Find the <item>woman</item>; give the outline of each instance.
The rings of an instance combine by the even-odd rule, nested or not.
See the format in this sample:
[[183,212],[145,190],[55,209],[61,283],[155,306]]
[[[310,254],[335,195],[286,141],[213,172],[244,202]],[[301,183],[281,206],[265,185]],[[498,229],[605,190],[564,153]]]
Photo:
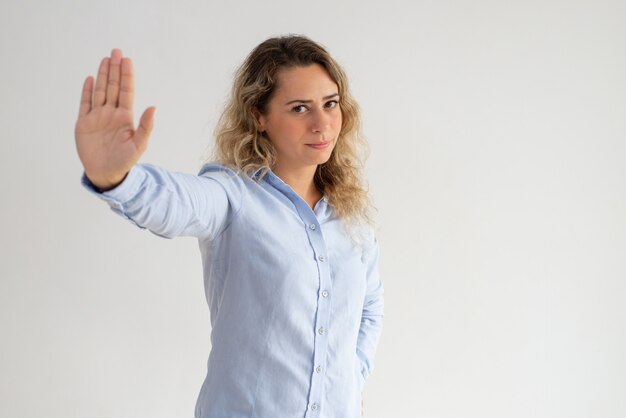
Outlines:
[[75,134],[78,153],[84,168],[83,185],[109,203],[112,209],[139,226],[167,238],[188,234],[199,239],[212,326],[207,375],[196,404],[196,417],[326,417],[347,418],[359,416],[362,388],[373,367],[373,359],[382,328],[383,287],[377,271],[378,244],[369,230],[368,196],[362,184],[358,148],[361,140],[358,108],[349,92],[344,72],[323,47],[302,36],[270,38],[253,50],[236,74],[232,94],[216,131],[216,162],[205,164],[197,176],[173,172],[148,164],[138,164],[153,126],[155,108],[146,109],[136,130],[133,124],[133,64],[116,49],[101,62],[95,85],[92,76],[85,79]]

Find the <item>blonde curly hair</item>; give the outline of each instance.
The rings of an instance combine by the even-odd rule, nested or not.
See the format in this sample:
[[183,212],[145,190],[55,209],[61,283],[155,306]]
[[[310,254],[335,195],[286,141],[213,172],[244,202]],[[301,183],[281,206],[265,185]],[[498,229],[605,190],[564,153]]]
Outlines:
[[254,111],[264,114],[277,85],[277,77],[280,69],[308,66],[314,64],[320,64],[338,86],[339,104],[342,114],[342,126],[333,151],[328,161],[318,166],[314,178],[315,186],[324,193],[340,218],[350,222],[371,224],[371,206],[362,173],[367,145],[362,135],[359,106],[349,92],[347,77],[339,65],[322,46],[304,36],[291,35],[267,39],[253,50],[236,72],[230,98],[220,118],[215,132],[216,142],[212,158],[249,176],[260,169],[263,177],[276,163],[276,152],[274,146],[261,131]]

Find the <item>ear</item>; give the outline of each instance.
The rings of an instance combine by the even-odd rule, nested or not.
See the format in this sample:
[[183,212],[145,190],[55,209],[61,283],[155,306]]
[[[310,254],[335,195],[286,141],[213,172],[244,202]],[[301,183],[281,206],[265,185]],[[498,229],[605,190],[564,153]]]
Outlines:
[[252,113],[258,123],[260,132],[264,132],[265,130],[266,117],[255,107],[252,108]]

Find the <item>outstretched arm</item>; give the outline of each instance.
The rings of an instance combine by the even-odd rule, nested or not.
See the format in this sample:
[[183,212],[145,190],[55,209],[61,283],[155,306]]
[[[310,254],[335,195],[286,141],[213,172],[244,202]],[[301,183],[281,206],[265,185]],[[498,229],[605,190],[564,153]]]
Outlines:
[[111,206],[114,211],[141,227],[168,238],[180,235],[191,235],[210,239],[220,233],[237,210],[241,201],[241,185],[236,177],[227,173],[225,168],[217,165],[206,165],[200,176],[172,172],[163,168],[137,162],[145,150],[153,124],[155,107],[150,107],[145,110],[136,129],[133,120],[134,78],[132,63],[129,58],[123,57],[120,49],[113,49],[111,56],[101,60],[96,82],[90,75],[84,82],[81,98],[79,114],[75,129],[77,151],[84,168],[83,184]]
[[108,190],[121,183],[146,149],[149,135],[153,128],[155,108],[151,106],[145,110],[139,121],[139,126],[135,128],[133,117],[134,83],[133,67],[130,58],[122,57],[122,52],[118,49],[113,49],[110,57],[103,58],[100,64],[96,81],[90,76],[84,81],[80,104],[78,119],[75,126],[76,147],[86,175],[93,185],[102,190]]

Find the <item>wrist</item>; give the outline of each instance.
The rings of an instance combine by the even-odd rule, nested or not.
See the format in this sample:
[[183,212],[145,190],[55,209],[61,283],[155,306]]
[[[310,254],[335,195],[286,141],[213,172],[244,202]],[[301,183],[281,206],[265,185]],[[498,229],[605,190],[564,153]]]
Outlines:
[[120,185],[124,181],[128,174],[127,171],[121,178],[112,180],[103,180],[95,178],[90,177],[88,173],[85,173],[85,175],[89,181],[98,192],[102,193],[113,189]]

